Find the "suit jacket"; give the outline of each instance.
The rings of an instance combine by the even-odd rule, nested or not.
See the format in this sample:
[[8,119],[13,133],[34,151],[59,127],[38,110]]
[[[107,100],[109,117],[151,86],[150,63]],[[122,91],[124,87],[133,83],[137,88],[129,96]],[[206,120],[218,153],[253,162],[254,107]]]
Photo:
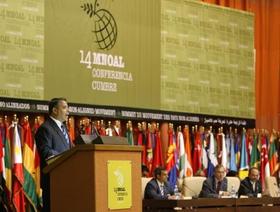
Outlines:
[[257,197],[258,192],[259,193],[262,193],[262,187],[260,181],[258,180],[255,185],[255,190],[253,190],[253,186],[251,182],[250,181],[249,177],[246,177],[243,181],[242,179],[239,189],[238,193],[240,197],[240,195],[245,195],[251,197]]
[[42,169],[47,165],[46,161],[49,157],[57,155],[71,148],[71,142],[68,144],[61,130],[53,120],[52,120],[49,116],[41,126],[40,126],[35,135],[35,138],[38,151],[40,156],[41,170],[41,186],[43,190],[43,207],[42,212],[50,212],[50,182],[49,175],[42,172]]
[[[210,198],[218,198],[219,196],[219,195],[216,191],[216,180],[214,176],[207,178],[203,183],[202,189],[199,195],[199,197]],[[220,191],[227,191],[227,185],[228,185],[226,177],[221,181],[221,186]]]
[[156,179],[154,178],[148,182],[146,186],[144,195],[144,199],[168,199],[169,194],[170,195],[174,195],[174,191],[173,190],[169,184],[168,182],[164,183],[164,188],[163,186],[164,191],[164,195],[162,197],[160,190],[160,188],[158,184]]
[[45,122],[41,125],[35,135],[36,144],[37,146],[40,157],[41,163],[41,168],[44,168],[46,165],[46,161],[49,157],[57,155],[71,148],[71,143],[68,144],[61,130],[53,120],[49,117],[48,117]]

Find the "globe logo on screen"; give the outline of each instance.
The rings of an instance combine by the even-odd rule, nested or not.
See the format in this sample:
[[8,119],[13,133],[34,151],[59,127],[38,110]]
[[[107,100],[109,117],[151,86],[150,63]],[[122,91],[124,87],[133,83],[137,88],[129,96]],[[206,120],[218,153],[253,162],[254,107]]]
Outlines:
[[94,33],[95,41],[98,45],[100,50],[109,50],[113,48],[116,42],[117,38],[117,25],[115,20],[113,16],[108,10],[102,9],[96,9],[99,7],[99,3],[95,0],[94,6],[92,3],[86,3],[81,6],[82,9],[88,14],[90,18],[93,18],[94,26],[94,28],[92,32]]

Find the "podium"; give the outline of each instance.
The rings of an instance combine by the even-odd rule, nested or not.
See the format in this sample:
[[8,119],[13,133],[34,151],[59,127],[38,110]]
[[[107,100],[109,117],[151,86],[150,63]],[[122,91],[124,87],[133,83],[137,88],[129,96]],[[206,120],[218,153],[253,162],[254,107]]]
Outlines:
[[108,208],[108,172],[107,165],[108,161],[131,161],[131,208],[118,209],[117,212],[136,211],[142,211],[141,182],[141,155],[142,147],[138,146],[116,145],[105,145],[91,144],[89,145],[78,145],[54,159],[49,164],[43,171],[49,174],[50,178],[51,212],[58,212],[65,211],[72,212],[79,211],[92,212],[115,211]]

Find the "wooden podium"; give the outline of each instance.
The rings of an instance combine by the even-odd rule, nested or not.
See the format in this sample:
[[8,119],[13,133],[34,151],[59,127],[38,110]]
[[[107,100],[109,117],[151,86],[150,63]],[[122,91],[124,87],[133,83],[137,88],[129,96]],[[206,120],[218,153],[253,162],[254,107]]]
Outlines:
[[137,146],[117,145],[103,145],[91,144],[89,145],[79,145],[59,156],[48,165],[44,170],[45,173],[49,173],[50,178],[51,210],[53,212],[60,212],[65,211],[69,212],[74,211],[92,212],[115,211],[108,208],[108,185],[107,162],[109,160],[127,160],[131,161],[132,203],[132,207],[128,209],[118,209],[117,212],[132,211],[142,211],[141,182],[141,155],[142,147]]

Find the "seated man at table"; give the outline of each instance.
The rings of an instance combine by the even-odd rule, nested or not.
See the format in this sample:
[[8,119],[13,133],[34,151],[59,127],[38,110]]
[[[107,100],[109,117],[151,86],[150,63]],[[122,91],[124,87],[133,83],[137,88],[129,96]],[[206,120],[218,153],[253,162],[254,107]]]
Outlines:
[[242,195],[243,195],[251,197],[257,197],[259,193],[262,193],[262,188],[261,184],[259,180],[259,170],[255,167],[253,167],[249,169],[249,172],[248,177],[247,177],[243,180],[241,182],[238,193],[240,197]]
[[173,190],[167,181],[167,171],[162,167],[157,167],[154,171],[154,178],[151,180],[150,180],[146,186],[144,195],[144,199],[175,199],[174,192]]
[[214,174],[213,176],[206,179],[203,183],[202,189],[199,195],[199,197],[208,198],[217,198],[223,196],[229,196],[229,192],[227,192],[227,180],[225,176],[225,170],[223,166],[221,165],[217,165],[214,170]]

